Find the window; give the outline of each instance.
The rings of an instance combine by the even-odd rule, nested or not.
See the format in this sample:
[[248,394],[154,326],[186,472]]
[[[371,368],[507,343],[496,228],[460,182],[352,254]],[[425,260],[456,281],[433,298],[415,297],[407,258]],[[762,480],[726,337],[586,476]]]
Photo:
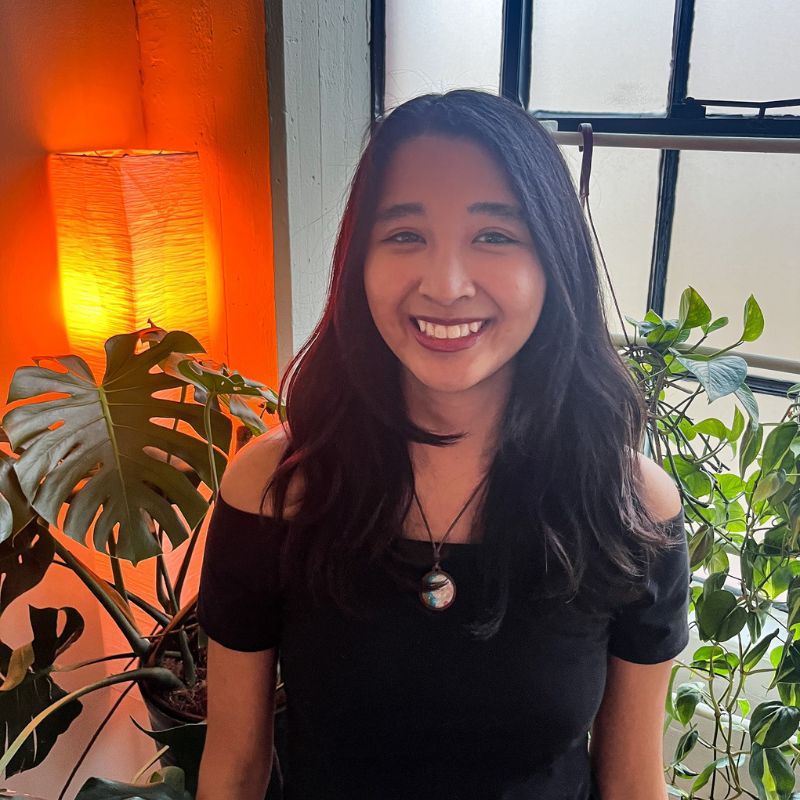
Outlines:
[[[596,134],[636,134],[659,138],[629,146],[595,147],[591,199],[593,213],[623,314],[642,316],[648,308],[676,317],[679,294],[690,283],[712,302],[715,316],[729,316],[732,326],[709,336],[708,344],[727,343],[749,293],[755,294],[768,322],[761,340],[741,346],[740,351],[794,359],[800,335],[800,316],[795,312],[800,295],[800,192],[800,59],[796,58],[796,43],[800,38],[800,5],[794,0],[769,0],[756,4],[743,0],[619,0],[601,4],[591,0],[444,0],[440,2],[372,0],[373,111],[377,114],[417,94],[465,86],[495,90],[527,107],[533,115],[553,128],[559,142],[588,121]],[[782,397],[797,376],[752,369],[747,382],[754,391]],[[576,146],[562,148],[576,180],[581,161]],[[620,327],[615,315],[609,315],[612,327]]]

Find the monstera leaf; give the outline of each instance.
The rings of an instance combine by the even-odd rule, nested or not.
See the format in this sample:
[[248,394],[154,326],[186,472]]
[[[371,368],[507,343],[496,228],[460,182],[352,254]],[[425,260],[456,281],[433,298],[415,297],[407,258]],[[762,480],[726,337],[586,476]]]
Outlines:
[[192,800],[192,795],[184,789],[184,783],[182,771],[176,767],[167,767],[152,774],[149,785],[141,785],[124,783],[96,778],[90,778],[76,795],[76,800]]
[[187,790],[193,794],[196,792],[199,775],[200,763],[206,736],[206,722],[188,723],[169,728],[156,731],[150,731],[143,727],[131,717],[133,722],[141,731],[149,736],[160,745],[169,745],[169,752],[183,772]]
[[20,488],[13,469],[13,459],[0,452],[0,616],[12,601],[40,582],[52,562],[54,551],[53,541],[46,527],[40,524],[38,516],[28,504]]
[[[32,642],[13,650],[0,641],[0,667],[4,680],[0,690],[0,751],[5,751],[8,746],[37,715],[67,694],[50,676],[54,660],[82,634],[84,625],[81,615],[73,608],[37,608],[29,606],[29,615],[34,636]],[[77,699],[55,711],[37,726],[34,735],[29,737],[7,765],[6,777],[31,769],[43,761],[52,748],[59,735],[65,732],[81,711],[82,705]],[[58,633],[58,610],[65,611],[66,619],[62,632]]]
[[[185,385],[157,368],[171,353],[202,352],[202,346],[186,332],[173,331],[137,354],[137,344],[144,339],[141,331],[115,336],[106,341],[107,366],[102,383],[98,386],[86,363],[76,355],[51,357],[62,368],[60,372],[40,365],[19,368],[12,379],[9,403],[55,393],[62,395],[54,399],[41,399],[13,408],[2,421],[14,450],[21,455],[13,466],[25,496],[39,515],[55,526],[63,503],[70,504],[62,527],[65,533],[82,544],[94,522],[93,544],[97,549],[135,563],[162,552],[151,528],[154,519],[176,547],[186,538],[208,511],[208,503],[179,466],[167,462],[161,454],[177,460],[211,487],[212,482],[202,405],[154,397],[158,393]],[[211,412],[210,434],[217,475],[223,472],[231,435],[231,421],[219,412]],[[200,438],[154,420],[187,422]]]
[[271,414],[279,411],[280,405],[278,395],[263,383],[246,378],[236,371],[210,359],[201,359],[186,355],[173,354],[160,365],[165,372],[192,385],[194,389],[194,398],[197,402],[205,404],[210,396],[214,408],[219,403],[238,419],[256,436],[266,432],[267,427],[262,418],[264,412]]

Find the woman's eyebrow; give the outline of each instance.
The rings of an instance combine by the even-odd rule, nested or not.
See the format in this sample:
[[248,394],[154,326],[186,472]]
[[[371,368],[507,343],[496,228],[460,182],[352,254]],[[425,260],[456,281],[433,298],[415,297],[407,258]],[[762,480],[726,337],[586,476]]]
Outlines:
[[389,221],[408,216],[420,216],[425,214],[424,208],[421,203],[401,203],[389,206],[377,212],[375,219],[376,222],[382,222]]
[[467,209],[469,213],[480,214],[506,218],[522,219],[522,213],[520,208],[514,205],[500,202],[478,202],[471,205]]
[[[467,211],[472,214],[488,215],[503,218],[522,219],[522,213],[519,207],[508,203],[483,201],[474,203],[467,207]],[[375,222],[386,222],[409,216],[425,216],[425,210],[422,203],[412,202],[410,203],[401,203],[392,205],[378,211],[375,218]]]

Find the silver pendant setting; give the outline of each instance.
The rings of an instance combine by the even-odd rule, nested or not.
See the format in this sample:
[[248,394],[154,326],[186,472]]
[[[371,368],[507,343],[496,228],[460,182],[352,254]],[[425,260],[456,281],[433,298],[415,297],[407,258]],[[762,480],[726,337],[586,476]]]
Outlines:
[[434,569],[425,574],[421,580],[420,599],[425,607],[432,610],[441,611],[450,607],[455,599],[456,591],[455,583],[451,575],[435,566]]

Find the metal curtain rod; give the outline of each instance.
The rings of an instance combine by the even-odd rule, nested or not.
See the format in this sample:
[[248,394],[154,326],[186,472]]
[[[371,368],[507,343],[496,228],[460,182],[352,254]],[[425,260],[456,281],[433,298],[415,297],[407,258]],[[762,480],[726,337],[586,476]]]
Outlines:
[[[703,136],[665,135],[609,133],[593,132],[593,142],[595,146],[675,150],[726,151],[800,154],[800,138],[761,138],[718,136]],[[579,132],[553,130],[553,123],[547,125],[548,121],[544,121],[555,141],[561,145],[582,145],[582,137]]]
[[[800,362],[784,358],[732,350],[727,355],[737,355],[746,361],[749,367],[776,372],[800,375]],[[615,346],[621,348],[626,346],[627,343],[623,333],[611,332],[611,339]],[[706,355],[716,352],[718,348],[701,345],[693,349],[694,353]]]

